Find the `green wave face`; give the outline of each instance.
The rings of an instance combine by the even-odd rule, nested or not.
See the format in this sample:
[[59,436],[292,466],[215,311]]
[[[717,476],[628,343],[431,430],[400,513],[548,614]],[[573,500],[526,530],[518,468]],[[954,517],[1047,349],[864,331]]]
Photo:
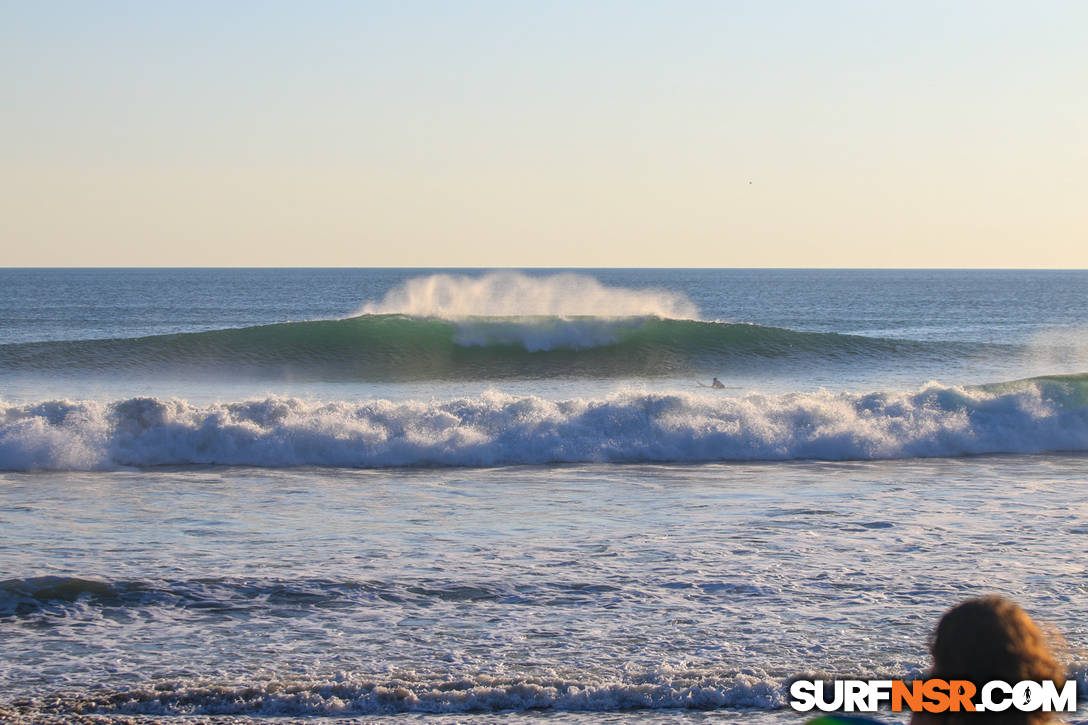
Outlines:
[[809,333],[753,325],[654,318],[542,317],[480,317],[451,320],[390,315],[365,315],[348,319],[277,324],[235,329],[123,339],[32,343],[0,346],[0,369],[19,370],[188,371],[222,375],[251,374],[318,380],[394,381],[440,379],[500,379],[504,378],[662,376],[700,370],[736,371],[784,358],[817,362],[860,358],[887,359],[905,355],[958,356],[966,352],[954,343],[928,343],[823,333]]
[[1042,400],[1066,407],[1088,406],[1088,372],[1075,374],[1049,375],[983,385],[976,388],[997,396],[1028,392],[1036,390]]

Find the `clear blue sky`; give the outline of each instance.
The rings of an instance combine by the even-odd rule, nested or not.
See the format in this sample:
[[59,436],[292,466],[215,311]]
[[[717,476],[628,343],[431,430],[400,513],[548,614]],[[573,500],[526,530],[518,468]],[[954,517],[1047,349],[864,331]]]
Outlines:
[[1078,2],[465,2],[43,2],[0,2],[0,160],[0,242],[4,265],[787,266],[1088,267],[1088,3]]

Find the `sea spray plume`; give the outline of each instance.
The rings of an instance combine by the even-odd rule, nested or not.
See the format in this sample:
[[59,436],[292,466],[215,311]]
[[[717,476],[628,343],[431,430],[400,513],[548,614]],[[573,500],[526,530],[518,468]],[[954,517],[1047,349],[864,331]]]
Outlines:
[[1047,371],[1060,370],[1079,370],[1088,369],[1088,327],[1080,327],[1053,328],[1042,331],[1033,335],[1027,347],[1026,357],[1029,365],[1028,370],[1036,374],[1042,374]]
[[1020,382],[1008,392],[932,385],[911,393],[750,395],[736,398],[678,393],[669,394],[619,393],[600,399],[545,400],[539,397],[492,393],[445,401],[343,401],[317,403],[285,398],[196,406],[183,401],[135,398],[111,404],[61,402],[25,406],[0,404],[0,470],[85,469],[137,466],[203,464],[273,466],[318,465],[368,468],[411,465],[484,466],[546,463],[817,459],[848,460],[1088,450],[1088,375]]
[[579,316],[606,317],[651,317],[681,319],[698,319],[698,309],[684,295],[660,289],[632,289],[606,286],[591,276],[568,273],[537,277],[515,272],[494,272],[479,276],[438,274],[411,279],[389,291],[381,301],[367,303],[355,314],[402,314],[411,316],[456,319],[471,317],[556,317]]

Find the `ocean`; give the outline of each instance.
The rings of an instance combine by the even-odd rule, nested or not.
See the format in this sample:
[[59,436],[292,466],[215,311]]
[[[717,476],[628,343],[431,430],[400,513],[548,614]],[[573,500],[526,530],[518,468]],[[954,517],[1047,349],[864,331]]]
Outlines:
[[[786,703],[793,678],[911,678],[926,671],[928,638],[942,612],[966,597],[995,592],[1010,596],[1064,639],[1069,672],[1088,696],[1088,271],[816,270],[0,269],[0,722],[238,722],[525,723],[804,722]],[[1066,721],[1088,723],[1085,704]]]

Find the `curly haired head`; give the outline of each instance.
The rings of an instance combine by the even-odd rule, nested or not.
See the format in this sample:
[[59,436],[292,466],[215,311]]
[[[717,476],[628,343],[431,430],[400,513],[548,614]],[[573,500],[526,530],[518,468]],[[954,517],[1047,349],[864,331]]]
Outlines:
[[[1064,674],[1044,633],[1018,605],[1000,596],[992,595],[965,601],[945,613],[935,630],[931,645],[934,666],[931,676],[947,680],[969,680],[979,688],[988,681],[997,680],[1008,682],[1053,680],[1060,688],[1064,683]],[[1011,725],[1034,725],[1048,721],[1051,714],[1044,712],[1021,712],[1011,708],[1001,713],[949,713],[941,720],[945,723],[1007,723]]]

